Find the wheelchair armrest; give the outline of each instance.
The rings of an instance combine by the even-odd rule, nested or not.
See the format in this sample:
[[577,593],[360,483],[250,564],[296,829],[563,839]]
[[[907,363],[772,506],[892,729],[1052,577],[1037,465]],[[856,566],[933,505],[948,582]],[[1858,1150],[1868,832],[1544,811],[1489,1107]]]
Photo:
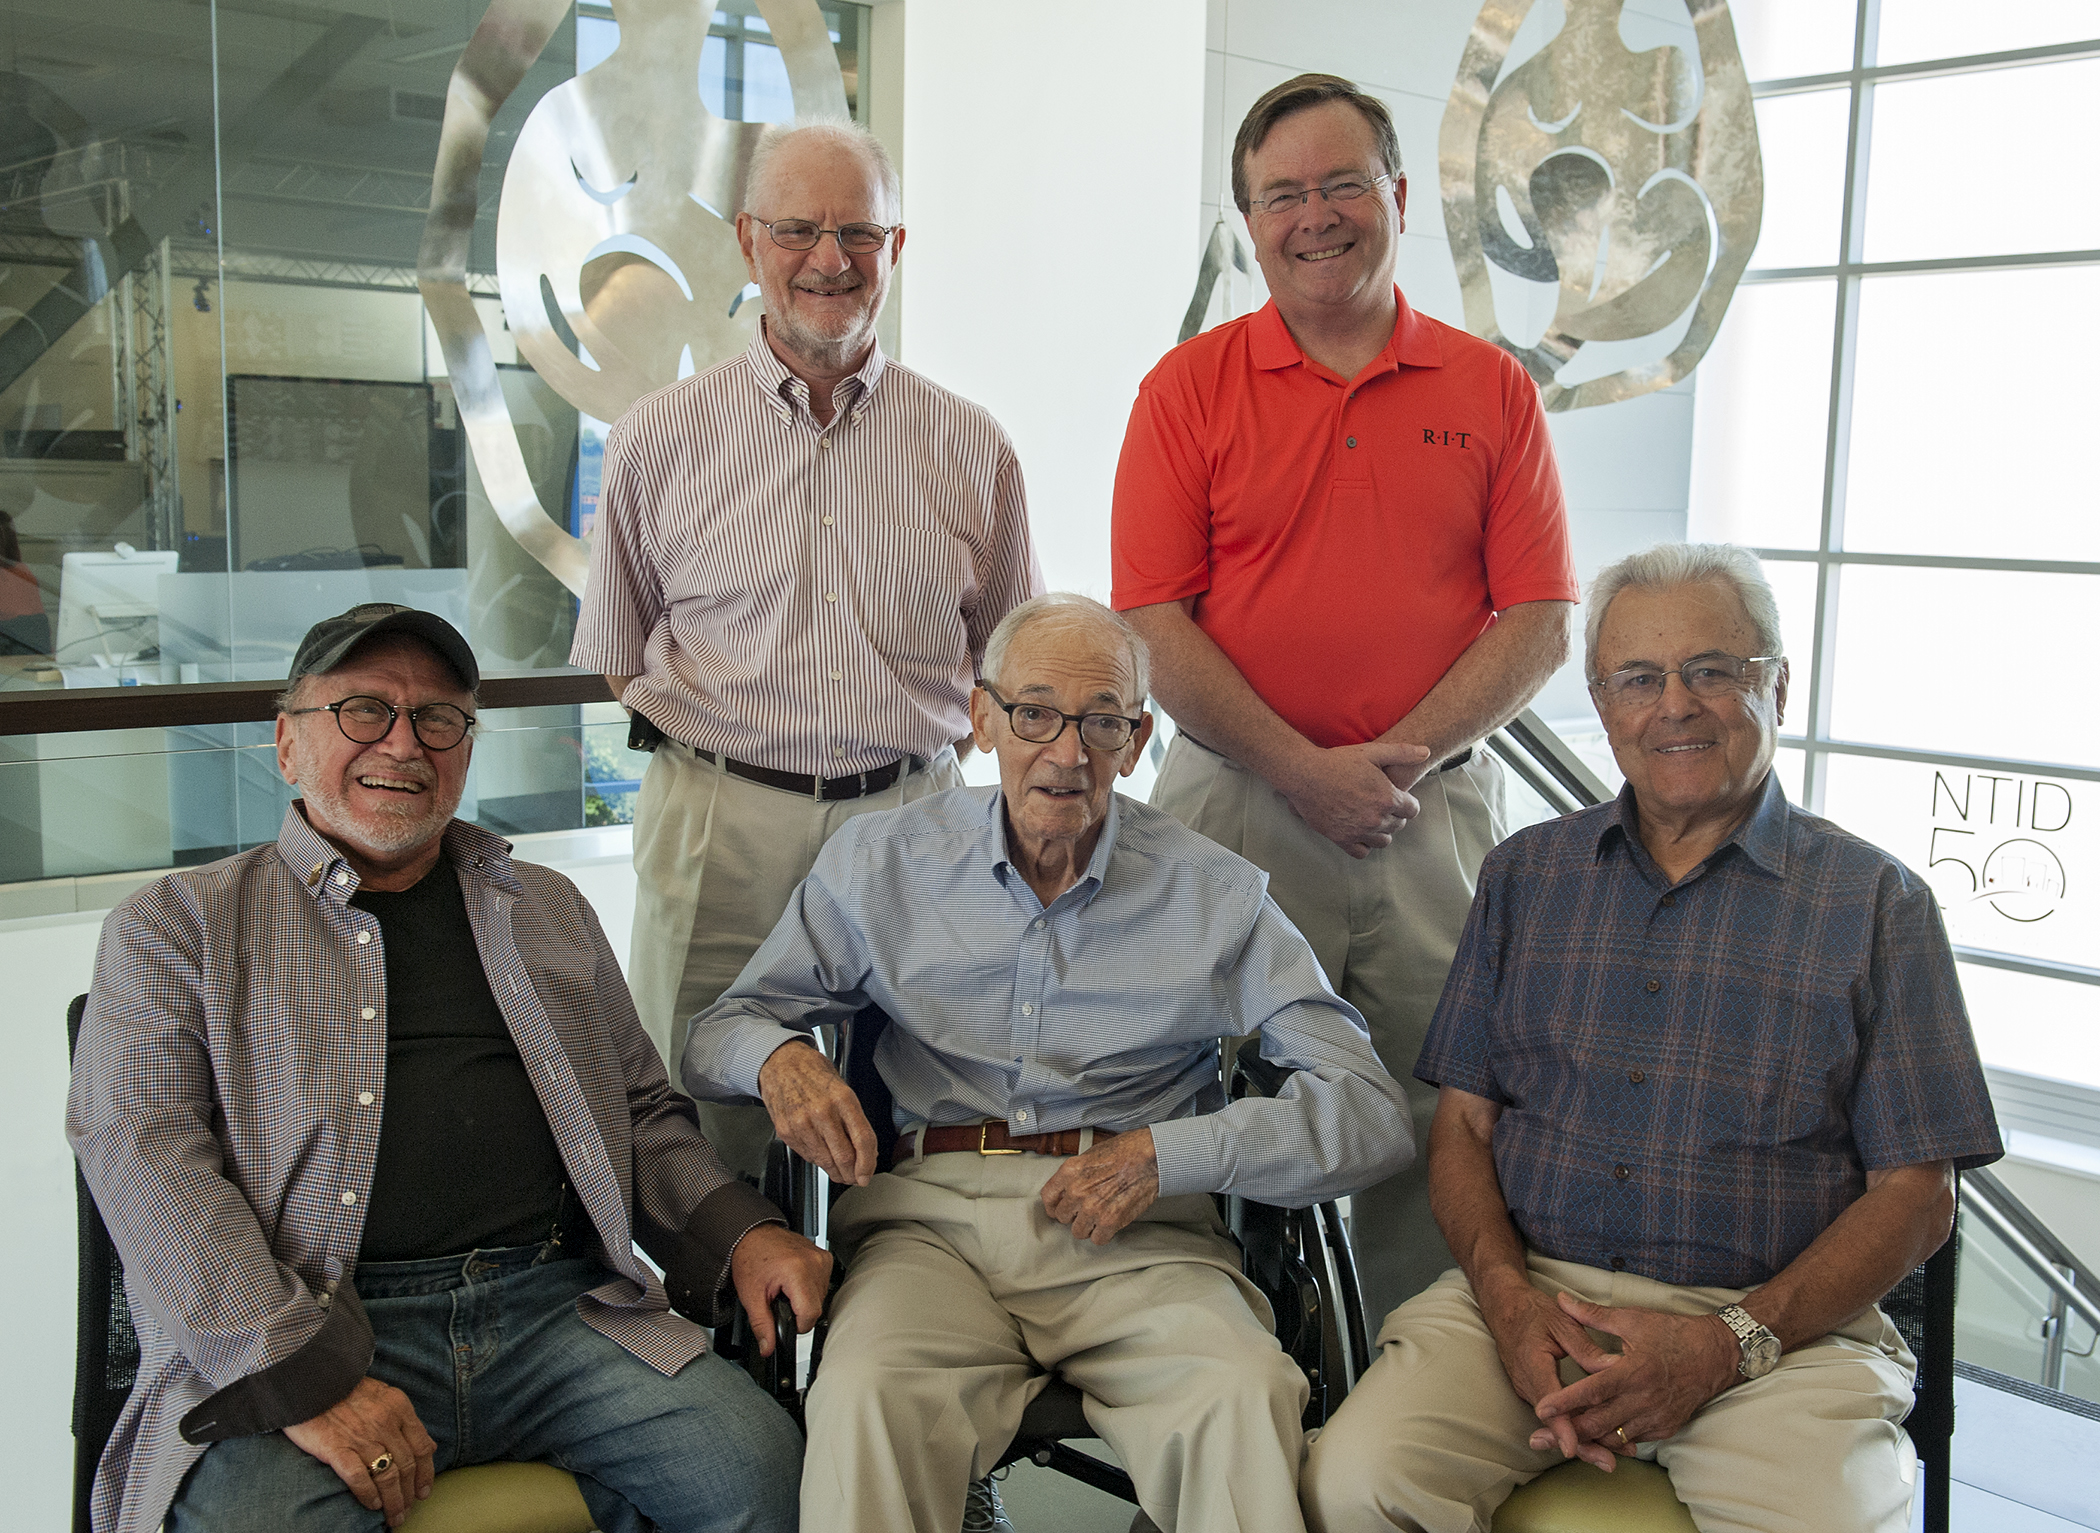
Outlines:
[[1234,1054],[1235,1073],[1257,1094],[1268,1097],[1278,1096],[1290,1075],[1296,1073],[1261,1057],[1259,1036],[1253,1036],[1242,1040]]

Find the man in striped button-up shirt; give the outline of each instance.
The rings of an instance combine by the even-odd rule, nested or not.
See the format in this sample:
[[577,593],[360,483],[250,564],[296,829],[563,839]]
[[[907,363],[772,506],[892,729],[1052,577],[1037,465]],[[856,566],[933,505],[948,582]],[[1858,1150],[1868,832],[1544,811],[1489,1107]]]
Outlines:
[[[768,135],[753,168],[737,234],[764,301],[763,326],[744,355],[640,400],[609,436],[600,517],[571,663],[603,672],[644,733],[661,733],[635,806],[637,901],[629,972],[642,1021],[669,1061],[679,1057],[688,1019],[718,998],[771,928],[827,838],[849,818],[961,783],[951,745],[969,737],[967,699],[988,634],[1007,611],[1042,588],[1027,528],[1021,471],[1006,435],[986,412],[883,356],[874,328],[903,239],[896,175],[878,143],[858,128],[830,124]],[[707,1105],[700,1121],[732,1167],[757,1172],[768,1130],[762,1112]]]
[[[617,966],[589,906],[560,874],[511,859],[501,839],[453,818],[472,750],[474,656],[459,634],[435,615],[374,603],[317,626],[301,647],[278,725],[279,766],[303,791],[274,843],[152,884],[106,922],[76,1059],[67,1132],[119,1251],[142,1352],[136,1383],[101,1462],[92,1515],[98,1532],[302,1533],[397,1524],[442,1469],[494,1459],[552,1459],[575,1471],[600,1530],[790,1528],[800,1443],[787,1417],[736,1368],[707,1353],[707,1332],[731,1282],[765,1335],[770,1295],[786,1290],[806,1328],[820,1309],[829,1257],[780,1227],[778,1211],[725,1172],[637,1023]],[[634,1255],[636,1240],[663,1266],[662,1281]]]

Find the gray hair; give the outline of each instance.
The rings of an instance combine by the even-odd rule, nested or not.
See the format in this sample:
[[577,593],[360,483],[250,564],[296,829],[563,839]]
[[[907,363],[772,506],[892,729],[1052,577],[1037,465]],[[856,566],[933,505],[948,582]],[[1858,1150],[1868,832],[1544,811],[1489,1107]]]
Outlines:
[[1597,574],[1588,593],[1585,626],[1585,671],[1590,680],[1597,681],[1597,650],[1605,615],[1613,599],[1627,588],[1662,589],[1709,582],[1726,584],[1737,594],[1754,629],[1760,655],[1784,655],[1777,601],[1756,556],[1743,546],[1721,543],[1665,543],[1626,557]]
[[901,220],[901,191],[898,173],[886,148],[874,134],[854,122],[833,119],[797,120],[794,124],[769,126],[760,136],[751,159],[745,184],[743,211],[751,211],[759,201],[779,152],[795,141],[808,139],[855,156],[877,176],[883,204],[882,219],[893,224]]
[[1004,667],[1011,644],[1026,630],[1048,622],[1064,632],[1085,629],[1105,632],[1124,645],[1136,684],[1135,704],[1142,709],[1149,696],[1149,646],[1125,617],[1090,597],[1068,592],[1051,592],[1024,602],[1007,613],[988,639],[981,669],[983,678],[997,685],[1003,680]]

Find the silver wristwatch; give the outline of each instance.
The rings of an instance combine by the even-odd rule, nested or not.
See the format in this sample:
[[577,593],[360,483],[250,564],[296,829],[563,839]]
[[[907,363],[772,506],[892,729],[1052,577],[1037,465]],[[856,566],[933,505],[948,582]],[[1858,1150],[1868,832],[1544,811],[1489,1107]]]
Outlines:
[[1737,1337],[1741,1353],[1739,1371],[1745,1379],[1758,1379],[1770,1373],[1780,1359],[1782,1348],[1778,1337],[1739,1306],[1731,1305],[1719,1311],[1718,1316]]

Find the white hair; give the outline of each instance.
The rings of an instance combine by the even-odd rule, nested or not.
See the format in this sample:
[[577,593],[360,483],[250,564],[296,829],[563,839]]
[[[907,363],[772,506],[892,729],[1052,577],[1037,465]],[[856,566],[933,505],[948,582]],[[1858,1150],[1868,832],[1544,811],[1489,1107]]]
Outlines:
[[1605,616],[1613,599],[1626,588],[1663,589],[1710,582],[1727,584],[1737,594],[1754,630],[1760,655],[1784,655],[1777,601],[1756,556],[1738,544],[1665,543],[1626,557],[1600,572],[1592,583],[1587,600],[1585,628],[1585,671],[1591,681],[1597,681],[1597,651]]
[[745,182],[743,211],[756,212],[777,155],[791,143],[806,139],[855,156],[875,175],[880,187],[884,221],[894,224],[901,220],[901,191],[899,177],[889,153],[875,134],[853,122],[834,119],[798,120],[791,124],[768,126],[760,136],[751,159]]
[[1024,602],[1007,613],[988,640],[981,668],[983,679],[999,686],[1010,646],[1024,631],[1048,623],[1063,631],[1094,630],[1124,645],[1137,688],[1133,704],[1141,709],[1149,696],[1149,649],[1144,639],[1124,617],[1090,597],[1068,592],[1051,592]]

